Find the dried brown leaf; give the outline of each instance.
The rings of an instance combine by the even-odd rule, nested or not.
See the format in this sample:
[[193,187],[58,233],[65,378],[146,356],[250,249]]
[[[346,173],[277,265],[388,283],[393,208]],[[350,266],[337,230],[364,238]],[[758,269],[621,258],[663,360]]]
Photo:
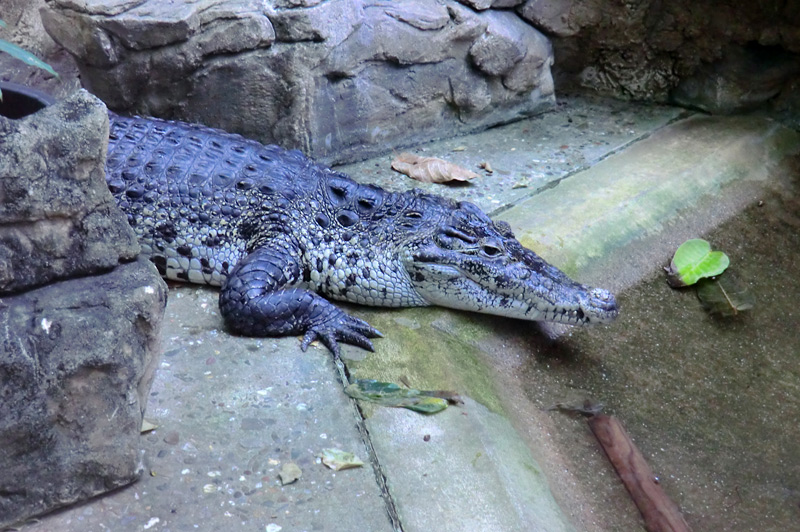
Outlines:
[[453,181],[467,181],[479,176],[476,173],[454,164],[437,158],[429,157],[422,157],[409,153],[405,152],[395,157],[391,164],[393,169],[410,177],[421,182],[430,183],[445,183]]
[[285,485],[290,484],[298,480],[302,475],[302,470],[296,463],[292,462],[284,463],[278,475],[281,483],[281,485]]

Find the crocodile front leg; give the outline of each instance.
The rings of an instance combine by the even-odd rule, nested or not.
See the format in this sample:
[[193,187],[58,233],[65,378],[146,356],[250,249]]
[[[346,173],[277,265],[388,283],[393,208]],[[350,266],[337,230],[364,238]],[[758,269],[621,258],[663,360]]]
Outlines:
[[340,353],[339,341],[352,344],[373,351],[373,346],[369,338],[381,336],[380,332],[364,321],[349,315],[316,293],[298,287],[302,269],[298,260],[301,250],[287,238],[272,241],[254,251],[241,260],[222,286],[219,303],[222,315],[230,329],[237,333],[249,336],[284,336],[294,334],[305,334],[300,348],[305,351],[310,343],[318,338],[338,357]]

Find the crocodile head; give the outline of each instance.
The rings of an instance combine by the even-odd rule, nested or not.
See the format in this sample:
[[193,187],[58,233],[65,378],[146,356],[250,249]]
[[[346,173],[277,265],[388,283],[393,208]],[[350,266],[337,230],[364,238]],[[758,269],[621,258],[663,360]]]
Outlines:
[[467,202],[460,202],[431,230],[418,235],[406,256],[404,264],[416,292],[429,304],[523,319],[582,325],[609,322],[617,316],[618,310],[614,296],[607,290],[589,287],[573,281],[562,272],[519,243],[507,223],[493,221],[476,206]]

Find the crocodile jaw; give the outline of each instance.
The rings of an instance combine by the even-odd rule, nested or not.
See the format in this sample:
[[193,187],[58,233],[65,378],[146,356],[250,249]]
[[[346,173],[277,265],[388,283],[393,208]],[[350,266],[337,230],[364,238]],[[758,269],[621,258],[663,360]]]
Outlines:
[[431,246],[417,252],[405,263],[416,292],[430,304],[533,321],[543,321],[579,325],[608,323],[617,317],[618,309],[614,296],[607,290],[591,287],[574,282],[561,271],[547,263],[531,251],[520,245],[515,254],[519,260],[507,263],[474,256],[468,256]]

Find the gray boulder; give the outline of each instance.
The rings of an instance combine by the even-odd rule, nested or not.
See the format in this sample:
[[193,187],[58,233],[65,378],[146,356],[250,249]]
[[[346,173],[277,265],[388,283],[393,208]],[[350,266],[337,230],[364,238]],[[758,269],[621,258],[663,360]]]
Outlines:
[[60,282],[0,300],[0,328],[3,346],[0,362],[0,527],[124,486],[138,479],[143,469],[140,440],[142,418],[159,358],[159,330],[166,300],[166,286],[146,260],[140,260],[120,266],[110,273]]
[[[325,162],[342,162],[428,140],[475,131],[549,109],[555,104],[551,74],[552,50],[546,38],[512,11],[492,9],[492,5],[467,7],[453,0],[372,2],[361,0],[293,1],[220,0],[161,2],[154,0],[134,0],[112,4],[51,0],[41,14],[48,33],[76,57],[86,86],[117,111],[193,121],[236,132],[261,141],[300,149]],[[496,1],[494,7],[508,8],[520,2]]]
[[139,246],[131,229],[115,205],[105,184],[104,165],[108,139],[108,117],[103,103],[83,90],[59,104],[46,108],[33,115],[17,120],[0,119],[0,221],[0,294],[15,292],[63,279],[106,271],[114,267],[122,260],[132,260],[139,252]]
[[140,434],[141,421],[158,360],[160,323],[166,301],[166,287],[152,264],[136,257],[139,248],[121,212],[116,207],[105,185],[104,168],[109,125],[105,105],[83,90],[64,101],[17,120],[0,117],[0,256],[3,260],[0,309],[0,527],[131,483],[141,475]]

